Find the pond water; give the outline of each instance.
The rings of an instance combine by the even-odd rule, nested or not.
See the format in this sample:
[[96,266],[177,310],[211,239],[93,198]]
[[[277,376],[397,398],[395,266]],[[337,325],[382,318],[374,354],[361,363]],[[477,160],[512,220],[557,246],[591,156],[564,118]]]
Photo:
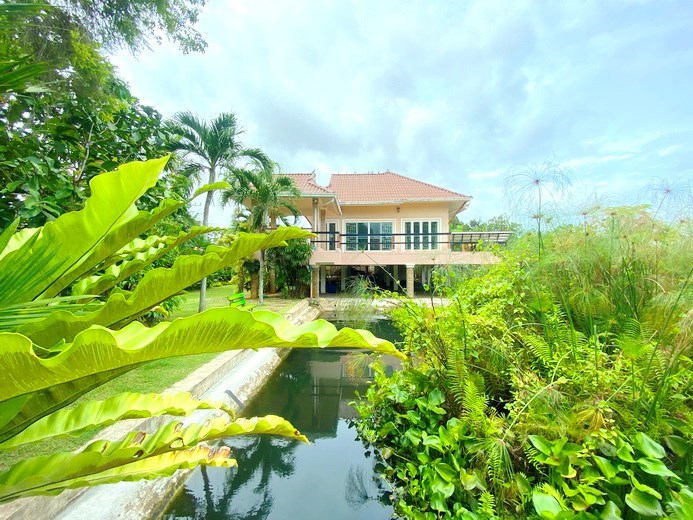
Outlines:
[[[371,373],[363,354],[356,354],[352,351],[331,349],[293,351],[245,411],[244,416],[276,414],[289,420],[312,441],[310,445],[272,436],[250,436],[231,439],[228,443],[238,461],[238,468],[197,468],[164,515],[165,519],[281,519],[382,520],[391,518],[392,512],[386,483],[376,474],[374,457],[356,437],[356,433],[349,421],[357,415],[348,402],[353,401],[356,391],[363,393]],[[378,320],[367,327],[380,337],[395,340],[397,333],[388,321]]]

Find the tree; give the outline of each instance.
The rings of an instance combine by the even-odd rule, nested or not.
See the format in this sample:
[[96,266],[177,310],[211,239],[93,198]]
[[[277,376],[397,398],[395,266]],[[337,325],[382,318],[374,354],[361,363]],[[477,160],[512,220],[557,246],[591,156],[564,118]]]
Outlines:
[[[118,165],[113,158],[120,158],[124,161],[152,159],[166,154],[167,131],[156,109],[141,104],[125,89],[121,94],[118,108],[114,110],[108,104],[68,93],[61,97],[56,93],[39,93],[28,96],[17,96],[0,106],[0,176],[0,227],[8,226],[16,217],[21,217],[21,226],[37,227],[67,211],[78,209],[89,195],[89,181],[97,174],[109,171]],[[186,194],[185,179],[171,172],[161,183],[171,181],[168,187]]]
[[[236,161],[242,158],[246,158],[259,165],[269,164],[269,159],[261,150],[254,148],[244,148],[238,138],[241,132],[234,114],[230,113],[221,113],[208,123],[187,110],[175,115],[170,129],[176,136],[171,145],[171,149],[179,155],[186,163],[185,168],[192,172],[198,179],[206,172],[206,184],[214,184],[219,175],[223,175],[231,169]],[[202,225],[207,227],[209,220],[209,213],[213,200],[213,191],[208,191],[205,198]],[[205,277],[201,282],[199,310],[201,313],[206,307],[206,289],[207,281]]]
[[[93,176],[117,167],[117,161],[152,159],[166,154],[167,131],[158,112],[153,108],[140,104],[114,72],[112,65],[101,56],[98,45],[88,38],[69,42],[64,39],[74,37],[72,31],[58,38],[49,32],[61,30],[59,25],[43,24],[45,16],[55,16],[59,10],[41,3],[29,4],[7,3],[0,5],[0,51],[4,57],[0,65],[0,191],[0,227],[7,227],[18,215],[21,219],[20,227],[37,227],[65,212],[80,208],[89,193],[89,181]],[[179,178],[168,187],[182,188]]]
[[[266,162],[251,169],[247,168],[234,168],[231,172],[234,189],[222,191],[222,203],[226,204],[232,201],[245,206],[249,213],[247,220],[249,229],[258,232],[266,231],[270,222],[280,218],[286,225],[286,221],[282,214],[285,210],[295,216],[299,214],[298,210],[290,199],[301,195],[292,178],[279,175],[277,163],[271,162]],[[264,254],[260,251],[259,292],[259,301],[263,302],[264,268]]]
[[267,255],[268,261],[276,270],[277,283],[281,288],[282,293],[294,298],[302,295],[302,290],[310,284],[310,273],[308,269],[308,265],[312,252],[311,244],[308,241],[299,239],[288,241],[286,247],[269,250]]
[[465,232],[474,231],[511,231],[516,233],[521,231],[522,225],[511,220],[506,214],[492,217],[487,220],[476,219],[472,219],[466,222],[462,221],[456,216],[451,224],[451,228],[457,231]]
[[277,246],[289,239],[307,237],[307,233],[297,228],[282,228],[269,234],[243,234],[228,247],[214,246],[198,255],[180,256],[171,267],[150,270],[133,291],[111,290],[117,283],[183,242],[210,230],[196,227],[181,235],[138,237],[183,203],[166,198],[152,211],[138,211],[134,203],[156,183],[167,158],[123,165],[116,171],[98,175],[91,181],[91,196],[81,211],[66,213],[41,228],[16,231],[18,221],[0,233],[0,367],[5,377],[0,378],[0,450],[11,450],[130,418],[167,415],[186,416],[200,409],[216,409],[222,414],[202,424],[186,425],[174,419],[150,434],[134,431],[119,441],[94,441],[79,452],[53,453],[41,448],[39,456],[27,458],[0,472],[0,503],[36,494],[55,494],[74,487],[170,475],[176,470],[200,465],[233,466],[228,447],[213,448],[199,443],[249,433],[271,433],[306,440],[290,423],[276,416],[250,419],[234,419],[232,410],[226,404],[198,400],[187,394],[156,394],[122,393],[100,402],[86,401],[69,409],[69,405],[88,391],[148,361],[175,356],[249,348],[343,346],[369,348],[399,356],[391,343],[349,329],[339,330],[323,321],[293,328],[280,316],[270,312],[252,313],[233,307],[221,308],[149,328],[134,320],[172,295],[211,273],[230,265],[260,249]]

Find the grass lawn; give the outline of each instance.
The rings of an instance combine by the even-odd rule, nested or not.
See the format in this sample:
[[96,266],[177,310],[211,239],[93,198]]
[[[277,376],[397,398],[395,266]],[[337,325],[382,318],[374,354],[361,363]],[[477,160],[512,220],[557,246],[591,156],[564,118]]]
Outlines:
[[[207,308],[222,307],[228,306],[229,303],[227,298],[238,293],[235,286],[226,285],[217,287],[208,287],[206,296]],[[199,291],[189,291],[182,295],[183,301],[181,307],[170,315],[170,319],[192,315],[197,312],[199,304]],[[281,314],[289,310],[298,300],[287,299],[271,296],[273,297],[266,297],[262,305],[256,308],[273,311]],[[257,300],[251,300],[246,292],[246,297],[249,308],[257,304]]]
[[[168,388],[219,354],[201,354],[199,355],[164,359],[148,363],[114,379],[86,394],[76,401],[72,406],[87,400],[102,400],[121,392],[132,392],[147,393],[160,392]],[[98,432],[97,428],[85,431],[77,436],[50,440],[6,452],[0,452],[0,468],[14,463],[24,458],[60,451],[69,451],[74,450],[85,444]],[[228,305],[227,297],[237,292],[230,286],[207,288],[207,308],[224,307]],[[190,291],[183,295],[183,304],[176,312],[171,314],[170,319],[189,316],[197,312],[199,301],[199,291]],[[260,308],[284,314],[298,301],[271,297],[266,299]],[[250,300],[248,304],[252,305],[254,301]]]

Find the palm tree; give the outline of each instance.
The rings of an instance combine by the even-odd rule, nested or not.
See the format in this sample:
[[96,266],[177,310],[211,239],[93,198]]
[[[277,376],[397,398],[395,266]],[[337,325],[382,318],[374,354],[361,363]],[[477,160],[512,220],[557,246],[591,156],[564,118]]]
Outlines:
[[[231,176],[229,179],[234,186],[233,190],[223,190],[221,196],[222,204],[226,204],[232,201],[245,206],[248,211],[247,223],[249,231],[262,232],[266,231],[270,223],[279,218],[283,223],[287,224],[286,218],[282,215],[287,211],[295,217],[300,213],[290,199],[300,197],[300,192],[291,177],[279,175],[278,165],[270,161],[251,168],[233,168],[230,172]],[[259,302],[263,302],[264,266],[264,252],[260,252],[259,290],[258,295]]]
[[[242,132],[239,127],[235,115],[231,113],[221,113],[208,123],[190,112],[186,111],[175,114],[170,128],[176,137],[170,148],[185,161],[185,169],[193,172],[198,182],[205,172],[209,184],[216,182],[218,175],[223,175],[230,170],[238,159],[246,158],[256,165],[270,164],[269,158],[260,150],[255,148],[244,148],[237,138]],[[202,226],[207,226],[209,221],[209,213],[213,200],[213,191],[206,192]],[[206,294],[207,278],[201,281],[199,313],[206,309]]]

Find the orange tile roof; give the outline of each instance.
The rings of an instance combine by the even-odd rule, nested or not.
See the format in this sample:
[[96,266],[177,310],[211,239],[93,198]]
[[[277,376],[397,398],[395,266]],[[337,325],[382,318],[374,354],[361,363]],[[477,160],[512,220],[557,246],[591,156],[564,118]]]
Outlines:
[[330,191],[316,182],[316,177],[315,173],[288,173],[286,174],[282,173],[277,176],[284,176],[292,178],[300,192],[304,195],[314,195],[318,194],[323,195],[330,195],[334,196],[334,193]]
[[388,171],[380,173],[356,174],[332,174],[328,188],[329,191],[335,193],[340,204],[365,204],[425,201],[438,200],[470,200],[471,197]]

